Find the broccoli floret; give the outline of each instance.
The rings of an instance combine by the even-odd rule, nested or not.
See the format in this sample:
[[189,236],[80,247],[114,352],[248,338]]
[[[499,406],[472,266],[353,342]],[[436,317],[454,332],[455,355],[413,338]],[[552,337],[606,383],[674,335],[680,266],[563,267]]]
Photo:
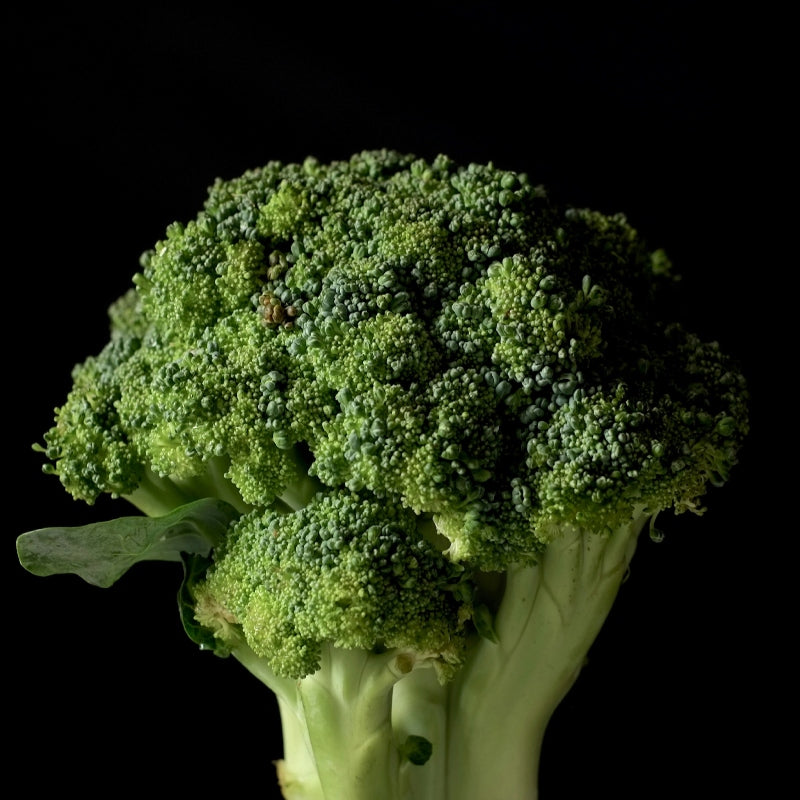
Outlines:
[[239,518],[204,581],[196,590],[198,595],[213,598],[213,608],[226,608],[224,624],[216,625],[213,613],[205,624],[219,630],[223,642],[230,633],[230,620],[240,625],[249,646],[256,654],[266,659],[275,672],[286,677],[303,677],[318,671],[322,646],[327,641],[340,648],[373,651],[397,648],[438,660],[443,670],[460,661],[469,610],[459,585],[463,573],[425,538],[425,521],[398,504],[386,507],[370,495],[363,496],[345,489],[318,491],[305,507],[290,513],[254,511]]
[[[70,495],[92,504],[103,494],[126,499],[144,514],[79,529],[44,529],[19,537],[19,558],[36,575],[69,571],[107,581],[139,559],[184,559],[181,612],[187,634],[203,648],[235,658],[277,694],[286,749],[277,774],[287,798],[484,800],[488,797],[535,798],[540,747],[549,718],[576,678],[613,602],[641,534],[663,512],[703,514],[707,490],[726,483],[748,431],[747,386],[733,358],[684,327],[673,305],[680,284],[664,251],[650,247],[624,216],[557,204],[522,172],[379,150],[336,162],[270,163],[234,179],[215,181],[197,218],[173,225],[143,257],[131,288],[110,310],[110,343],[74,369],[74,385],[39,447]],[[120,555],[121,536],[136,531],[137,547]]]

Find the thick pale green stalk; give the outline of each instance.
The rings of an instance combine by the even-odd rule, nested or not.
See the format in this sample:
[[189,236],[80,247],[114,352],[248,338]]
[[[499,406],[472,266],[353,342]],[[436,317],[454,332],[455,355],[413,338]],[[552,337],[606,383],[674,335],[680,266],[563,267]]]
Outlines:
[[440,800],[444,790],[442,780],[431,781],[425,772],[421,781],[410,784],[406,776],[424,768],[412,764],[401,756],[400,747],[408,735],[428,729],[429,712],[436,716],[443,736],[444,711],[441,686],[433,679],[429,710],[424,712],[426,689],[413,689],[409,698],[415,719],[405,718],[412,727],[408,730],[393,719],[394,688],[418,672],[434,675],[434,669],[419,668],[411,656],[400,651],[391,651],[381,654],[324,646],[320,669],[313,675],[297,681],[278,678],[265,661],[242,642],[232,653],[251,673],[276,694],[282,722],[283,758],[276,761],[277,777],[285,800]]
[[282,723],[283,759],[275,762],[278,779],[284,800],[325,800],[309,738],[309,731],[302,710],[295,702],[283,697],[278,697],[279,710]]
[[321,787],[309,735],[309,730],[303,707],[298,696],[298,682],[276,676],[265,659],[258,656],[243,641],[231,652],[245,668],[274,693],[277,698],[282,725],[283,758],[274,762],[283,797],[287,800],[326,800]]
[[447,687],[440,683],[435,669],[428,665],[413,670],[395,685],[393,693],[392,720],[396,741],[399,745],[410,736],[423,736],[433,745],[432,757],[423,766],[406,761],[401,764],[400,775],[400,797],[404,800],[441,800],[446,797],[447,777],[447,745],[448,699]]
[[644,517],[606,537],[568,529],[548,547],[538,566],[513,568],[508,572],[506,590],[495,621],[498,643],[482,640],[470,654],[466,664],[449,688],[448,708],[447,791],[441,800],[484,800],[495,797],[534,800],[538,797],[537,782],[542,741],[550,717],[576,679],[589,650],[611,608],[634,551],[638,534],[645,521]]
[[[323,651],[321,669],[297,683],[297,695],[324,798],[328,800],[401,800],[398,773],[400,765],[400,756],[393,733],[391,715],[393,686],[404,674],[398,667],[398,653],[378,655],[356,650],[348,650],[326,647]],[[293,772],[294,766],[287,759],[287,767]]]

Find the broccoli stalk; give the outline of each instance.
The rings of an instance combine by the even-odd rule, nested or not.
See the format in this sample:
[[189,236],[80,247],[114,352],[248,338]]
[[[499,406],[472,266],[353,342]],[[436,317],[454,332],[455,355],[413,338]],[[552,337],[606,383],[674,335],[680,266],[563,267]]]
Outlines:
[[[576,680],[590,648],[612,606],[628,568],[644,518],[640,517],[607,536],[569,529],[548,548],[538,565],[508,569],[505,592],[495,619],[496,644],[482,639],[448,691],[448,774],[451,778],[448,797],[474,800],[491,796],[496,786],[508,787],[509,796],[536,798],[539,758],[545,730],[553,712]],[[455,767],[468,759],[470,753],[481,753],[481,767],[463,781]]]
[[394,738],[391,715],[393,687],[402,676],[403,656],[393,652],[374,654],[366,651],[341,649],[326,645],[323,649],[320,668],[313,674],[295,682],[279,679],[271,670],[265,659],[255,656],[246,643],[233,648],[233,656],[277,695],[283,728],[284,756],[278,763],[278,778],[285,798],[310,798],[346,797],[360,800],[380,796],[389,799],[400,798],[398,778],[401,755]]
[[72,389],[44,437],[45,466],[73,497],[92,503],[102,494],[127,499],[142,513],[80,528],[47,528],[20,535],[16,549],[22,565],[37,575],[71,572],[106,587],[137,562],[163,558],[184,563],[179,612],[190,640],[222,657],[233,656],[278,697],[285,748],[276,772],[284,797],[302,800],[484,800],[491,797],[536,798],[541,746],[550,717],[575,681],[616,597],[643,529],[662,512],[703,514],[706,491],[726,483],[748,431],[747,385],[735,362],[714,342],[703,341],[675,317],[680,284],[664,251],[650,249],[624,216],[559,205],[522,173],[438,157],[431,162],[387,150],[361,153],[338,163],[268,164],[232,180],[216,180],[195,220],[169,225],[164,238],[143,256],[131,289],[110,308],[110,341],[74,369]]

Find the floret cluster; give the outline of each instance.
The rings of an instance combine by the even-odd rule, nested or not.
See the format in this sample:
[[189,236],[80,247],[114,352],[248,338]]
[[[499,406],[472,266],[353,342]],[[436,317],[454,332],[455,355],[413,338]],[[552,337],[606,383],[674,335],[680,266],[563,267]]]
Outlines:
[[206,495],[227,498],[241,513],[198,591],[198,616],[223,639],[233,629],[280,674],[299,678],[317,669],[321,642],[362,649],[406,647],[458,664],[467,622],[474,616],[470,579],[477,573],[534,563],[553,536],[566,527],[607,531],[665,509],[700,511],[707,484],[725,481],[747,427],[742,377],[715,343],[703,342],[673,321],[671,265],[662,250],[650,250],[625,217],[558,205],[525,175],[488,165],[460,165],[443,155],[429,161],[391,151],[370,151],[339,162],[269,163],[238,178],[214,182],[202,211],[186,224],[175,223],[143,259],[132,289],[110,309],[112,333],[106,349],[74,368],[75,385],[45,439],[53,469],[71,494],[92,504],[101,493],[127,497],[151,515]]

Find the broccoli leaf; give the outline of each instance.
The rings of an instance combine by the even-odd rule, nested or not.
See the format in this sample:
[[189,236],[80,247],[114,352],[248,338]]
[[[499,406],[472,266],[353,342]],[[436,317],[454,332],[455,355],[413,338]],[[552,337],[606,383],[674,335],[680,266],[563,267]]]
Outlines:
[[189,554],[184,556],[184,578],[178,596],[178,603],[181,622],[184,630],[188,637],[203,650],[211,650],[216,656],[225,657],[230,655],[230,647],[219,638],[208,628],[198,623],[195,614],[196,599],[193,593],[193,589],[198,579],[204,575],[213,560],[202,554]]
[[52,527],[30,531],[17,538],[17,552],[21,566],[37,576],[74,573],[90,584],[105,588],[111,586],[134,564],[141,561],[181,561],[181,553],[189,553],[207,556],[213,547],[220,543],[229,524],[239,516],[239,512],[226,502],[211,498],[205,498],[182,506],[160,517],[131,516],[75,527]]

